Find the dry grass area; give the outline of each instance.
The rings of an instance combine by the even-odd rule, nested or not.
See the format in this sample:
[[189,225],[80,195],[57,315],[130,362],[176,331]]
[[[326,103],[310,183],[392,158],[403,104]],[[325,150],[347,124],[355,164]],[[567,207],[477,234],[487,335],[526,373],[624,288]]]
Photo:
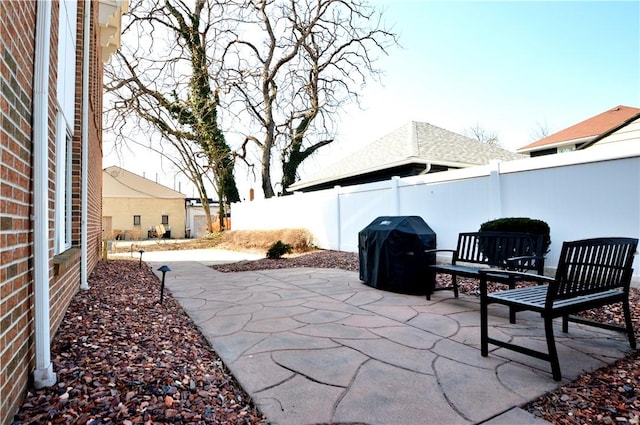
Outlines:
[[137,251],[141,249],[147,251],[199,249],[214,248],[241,251],[265,253],[275,243],[279,240],[291,246],[294,254],[304,253],[315,250],[314,237],[308,230],[297,228],[289,229],[263,230],[246,230],[228,231],[209,234],[208,236],[196,239],[175,240],[169,239],[157,239],[138,241],[119,241],[116,248],[112,249],[111,253]]
[[315,249],[314,238],[312,234],[306,229],[297,229],[293,229],[230,231],[221,234],[221,241],[218,246],[220,248],[234,250],[244,250],[266,252],[273,244],[279,240],[291,246],[294,253],[299,253],[308,252]]

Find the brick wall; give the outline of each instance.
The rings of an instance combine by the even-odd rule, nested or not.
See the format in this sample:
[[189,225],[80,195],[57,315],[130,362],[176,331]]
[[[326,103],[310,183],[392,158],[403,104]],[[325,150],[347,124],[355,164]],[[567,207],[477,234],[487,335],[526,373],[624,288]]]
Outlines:
[[[88,154],[88,217],[87,221],[88,233],[88,270],[92,270],[101,257],[102,250],[102,130],[103,84],[103,70],[101,52],[99,45],[99,35],[96,29],[97,23],[94,18],[91,23],[90,46],[89,90],[89,136],[90,140]],[[93,8],[92,16],[98,17],[98,2],[90,2]]]
[[[1,162],[0,183],[0,425],[10,424],[27,390],[35,364],[33,254],[33,225],[30,218],[33,208],[33,157],[32,124],[36,13],[37,3],[33,1],[11,2],[2,1],[0,5],[0,155]],[[59,4],[54,0],[52,6],[50,64],[48,188],[50,319],[52,337],[60,325],[71,299],[78,290],[80,278],[82,145],[82,92],[83,2],[78,2],[78,72],[76,78],[76,107],[74,120],[72,188],[72,249],[53,256],[54,239],[55,151],[56,76]],[[90,80],[88,170],[88,273],[92,271],[100,257],[101,233],[101,208],[102,150],[101,146],[102,70],[97,31],[98,2],[91,2],[92,12],[91,41]]]
[[12,416],[22,399],[34,361],[33,336],[32,240],[32,233],[30,217],[31,207],[31,143],[33,61],[34,55],[35,2],[0,2],[0,114],[0,143],[2,167],[0,175],[0,424],[10,423]]

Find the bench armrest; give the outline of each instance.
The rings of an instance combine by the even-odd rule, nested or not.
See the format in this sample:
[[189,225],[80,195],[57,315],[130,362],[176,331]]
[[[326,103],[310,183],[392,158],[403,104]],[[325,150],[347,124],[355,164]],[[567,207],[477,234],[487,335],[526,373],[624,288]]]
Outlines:
[[545,258],[542,256],[530,255],[528,256],[523,256],[511,257],[506,260],[509,261],[516,261],[525,259],[537,259],[542,260]]
[[543,274],[544,262],[544,256],[531,255],[529,256],[523,256],[511,257],[506,259],[506,263],[509,270],[521,270],[525,269],[527,270],[531,270],[535,269],[531,267],[519,267],[519,265],[528,263],[530,265],[535,263],[539,266],[535,268],[540,275]]
[[533,281],[542,284],[552,284],[556,282],[554,277],[547,276],[531,273],[526,273],[501,269],[490,268],[480,269],[478,271],[480,277],[480,290],[481,296],[487,296],[487,286],[488,278],[492,275],[502,276],[507,275],[512,276],[514,280],[525,281]]
[[547,276],[530,273],[507,270],[494,268],[482,268],[478,270],[480,275],[507,275],[513,276],[516,280],[537,281],[543,283],[550,283],[556,280],[554,277]]
[[457,258],[457,250],[449,249],[426,249],[428,250],[424,250],[424,254],[435,254],[439,252],[448,252],[452,254],[451,263],[452,265],[456,264]]
[[423,251],[426,254],[440,252],[448,252],[455,253],[456,251],[457,250],[447,249],[428,249]]

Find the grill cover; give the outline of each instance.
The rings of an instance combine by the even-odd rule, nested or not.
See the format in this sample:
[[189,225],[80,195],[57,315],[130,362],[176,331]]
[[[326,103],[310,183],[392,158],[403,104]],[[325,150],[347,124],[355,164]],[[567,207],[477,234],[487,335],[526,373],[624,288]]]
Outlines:
[[436,234],[420,216],[383,216],[377,218],[358,233],[359,259],[359,274],[360,280],[371,286],[379,289],[408,294],[425,295],[428,287],[435,284],[435,274],[426,267],[435,263],[435,254],[424,255],[424,249],[436,249]]

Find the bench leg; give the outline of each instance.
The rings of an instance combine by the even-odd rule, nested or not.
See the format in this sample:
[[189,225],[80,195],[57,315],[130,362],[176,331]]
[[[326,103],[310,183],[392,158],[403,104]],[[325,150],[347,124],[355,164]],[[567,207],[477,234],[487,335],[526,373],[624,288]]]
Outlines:
[[429,274],[427,277],[427,285],[426,296],[426,300],[430,300],[431,296],[435,291],[436,282],[437,274],[436,272],[431,271],[428,273],[433,273],[433,275]]
[[552,374],[555,381],[561,381],[561,373],[560,368],[555,341],[553,327],[553,321],[552,317],[544,317],[545,327],[545,332],[548,352],[549,356],[549,360],[551,364]]
[[488,356],[488,302],[486,290],[486,280],[483,275],[480,280],[481,296],[480,294],[481,310],[480,324],[481,340],[481,354],[484,358]]
[[[517,311],[515,307],[510,307],[509,312],[509,320],[511,324],[515,324],[516,322],[516,313]],[[515,289],[516,284],[515,280],[513,276],[510,276],[509,279],[508,285],[509,289]]]
[[458,298],[459,293],[458,290],[457,276],[456,275],[452,275],[452,284],[455,298]]
[[631,349],[636,349],[636,344],[635,333],[632,322],[631,318],[629,302],[628,297],[623,301],[623,309],[625,320],[626,329]]

